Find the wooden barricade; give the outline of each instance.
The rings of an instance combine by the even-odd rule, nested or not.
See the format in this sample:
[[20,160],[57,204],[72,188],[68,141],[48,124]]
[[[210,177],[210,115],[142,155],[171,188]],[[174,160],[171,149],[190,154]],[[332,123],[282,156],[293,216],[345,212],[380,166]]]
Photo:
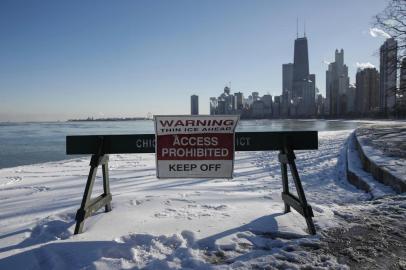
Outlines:
[[[155,153],[155,134],[133,134],[129,135],[92,135],[66,136],[66,153],[69,155],[82,155],[91,154],[90,169],[81,205],[76,214],[76,221],[75,234],[82,233],[85,219],[104,206],[106,213],[112,210],[111,205],[112,197],[109,186],[108,155],[113,154],[148,153]],[[314,216],[311,207],[307,202],[306,198],[295,162],[296,157],[293,150],[313,150],[318,149],[318,135],[317,131],[284,131],[282,132],[237,132],[235,135],[235,151],[279,151],[278,157],[281,167],[283,192],[282,193],[282,198],[284,202],[284,213],[290,212],[292,207],[305,218],[310,235],[316,233],[312,217]],[[103,179],[103,194],[91,200],[91,195],[96,176],[97,168],[102,165]],[[297,191],[297,196],[289,192],[288,167],[290,171]]]

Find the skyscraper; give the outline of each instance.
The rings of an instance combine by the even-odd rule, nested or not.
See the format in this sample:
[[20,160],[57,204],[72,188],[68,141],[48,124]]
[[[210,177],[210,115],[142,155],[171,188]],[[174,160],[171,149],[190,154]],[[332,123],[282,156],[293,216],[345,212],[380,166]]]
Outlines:
[[225,86],[224,89],[223,93],[217,98],[210,98],[210,113],[211,115],[220,114],[233,114],[236,112],[237,108],[238,102],[235,96],[231,94],[230,95],[231,91],[230,87]]
[[294,115],[301,117],[315,116],[315,87],[316,89],[315,75],[314,74],[310,76],[309,71],[308,46],[307,40],[306,36],[295,39],[294,47],[294,55],[293,72],[292,93],[293,107],[290,112]]
[[197,115],[199,114],[199,110],[198,97],[197,95],[192,95],[191,98],[191,115]]
[[403,57],[401,64],[400,77],[400,91],[399,91],[402,96],[405,97],[406,91],[406,57]]
[[281,94],[282,99],[280,103],[281,106],[280,111],[281,116],[285,117],[290,115],[289,114],[289,109],[290,103],[292,96],[293,76],[293,65],[292,63],[282,64],[282,96]]
[[404,94],[406,91],[406,57],[403,57],[401,64],[400,79],[400,93]]
[[265,115],[267,118],[271,118],[272,114],[272,102],[273,104],[272,100],[272,96],[270,94],[266,94],[262,96],[261,101],[264,103],[265,107]]
[[374,68],[366,68],[362,70],[358,70],[356,77],[356,106],[357,112],[364,116],[369,115],[373,112],[377,112],[379,109],[379,72]]
[[259,100],[259,93],[257,92],[252,92],[252,97],[253,101],[255,101]]
[[348,112],[347,103],[347,97],[346,97],[349,86],[348,67],[344,63],[344,51],[342,48],[339,52],[336,48],[335,53],[335,62],[330,63],[326,72],[326,90],[327,106],[329,106],[329,114],[334,117],[341,116]]
[[406,115],[406,58],[405,56],[402,60],[401,65],[400,74],[399,93],[398,108],[401,114],[404,116]]
[[356,89],[355,85],[350,84],[348,89],[347,91],[346,98],[347,112],[351,114],[353,114],[355,111],[355,103]]
[[[273,118],[279,118],[281,113],[281,97],[283,96],[276,96],[275,95],[273,104],[272,109],[272,114]],[[285,116],[287,115],[282,115]]]
[[380,76],[379,99],[379,106],[382,113],[389,114],[394,110],[396,102],[396,90],[397,68],[397,41],[393,38],[388,38],[380,48]]
[[234,94],[236,107],[236,108],[234,109],[242,111],[241,110],[243,109],[243,103],[244,99],[243,97],[243,93],[239,92],[238,92]]
[[310,74],[309,76],[308,83],[307,87],[305,89],[304,96],[303,98],[306,110],[306,115],[309,116],[314,116],[316,112],[316,75],[314,74]]
[[218,105],[218,101],[216,97],[210,97],[210,115],[215,115],[217,112]]
[[303,93],[308,81],[309,75],[309,69],[308,50],[307,37],[296,38],[294,45],[294,53],[293,74],[292,95],[293,99],[298,99],[303,98]]
[[290,92],[292,91],[293,75],[293,65],[292,63],[282,64],[282,94],[284,91],[288,91]]

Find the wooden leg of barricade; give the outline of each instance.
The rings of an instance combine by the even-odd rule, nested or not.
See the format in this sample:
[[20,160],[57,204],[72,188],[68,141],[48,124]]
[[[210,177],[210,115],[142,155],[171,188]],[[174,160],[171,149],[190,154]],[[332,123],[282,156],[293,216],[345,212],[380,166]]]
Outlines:
[[[111,197],[109,181],[108,162],[108,160],[106,163],[102,165],[103,179],[103,186],[104,194],[110,194]],[[105,212],[109,212],[112,210],[111,205],[111,199],[105,206]]]
[[[95,212],[99,209],[104,206],[106,212],[111,211],[111,204],[112,196],[110,192],[109,184],[108,165],[108,155],[92,155],[90,163],[90,169],[84,193],[81,205],[76,214],[76,225],[75,229],[74,234],[78,234],[83,232],[84,220]],[[92,191],[96,176],[97,170],[99,165],[102,165],[103,179],[103,194],[93,199],[91,197]]]
[[[316,234],[315,227],[312,218],[314,215],[311,206],[307,202],[305,195],[298,172],[296,167],[295,160],[295,156],[294,151],[285,146],[284,149],[281,149],[279,155],[279,162],[281,163],[282,181],[283,186],[282,199],[284,201],[285,209],[284,213],[290,212],[290,207],[293,208],[305,218],[307,224],[308,230],[310,234]],[[298,196],[293,195],[289,191],[288,178],[287,167],[288,165],[295,185]]]
[[[281,166],[282,180],[283,189],[283,193],[288,194],[289,192],[288,177],[287,164],[283,162],[280,162]],[[291,211],[290,208],[289,203],[288,205],[285,201],[284,203],[284,213],[287,213]],[[280,154],[281,155],[285,155],[285,151],[281,149]]]

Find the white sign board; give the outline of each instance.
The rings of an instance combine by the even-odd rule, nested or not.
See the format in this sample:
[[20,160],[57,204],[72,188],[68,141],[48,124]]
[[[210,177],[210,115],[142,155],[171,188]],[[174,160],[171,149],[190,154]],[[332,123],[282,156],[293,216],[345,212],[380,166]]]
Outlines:
[[157,178],[232,178],[234,162],[234,140],[235,130],[239,117],[234,115],[220,116],[155,116],[156,148]]

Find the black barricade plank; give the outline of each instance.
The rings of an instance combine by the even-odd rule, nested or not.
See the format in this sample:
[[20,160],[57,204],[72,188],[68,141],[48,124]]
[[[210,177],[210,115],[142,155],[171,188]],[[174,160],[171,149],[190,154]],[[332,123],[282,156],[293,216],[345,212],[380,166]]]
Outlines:
[[68,155],[73,154],[96,154],[98,151],[101,137],[103,138],[103,142],[102,153],[106,154],[145,153],[155,153],[155,134],[137,134],[135,135],[94,135],[72,136],[66,136],[66,152]]
[[285,139],[290,148],[294,150],[305,150],[318,149],[318,136],[317,131],[291,131],[287,132],[242,132],[236,133],[235,142],[235,151],[258,151],[275,150],[279,150],[283,147]]
[[[155,134],[132,134],[128,135],[92,135],[66,136],[66,152],[68,155],[79,154],[94,154],[98,153],[100,142],[103,141],[102,154],[151,153],[155,153]],[[318,135],[317,131],[288,131],[284,132],[237,132],[235,139],[235,151],[257,151],[278,150],[282,148],[285,140],[290,149],[295,150],[307,150],[318,149]]]

